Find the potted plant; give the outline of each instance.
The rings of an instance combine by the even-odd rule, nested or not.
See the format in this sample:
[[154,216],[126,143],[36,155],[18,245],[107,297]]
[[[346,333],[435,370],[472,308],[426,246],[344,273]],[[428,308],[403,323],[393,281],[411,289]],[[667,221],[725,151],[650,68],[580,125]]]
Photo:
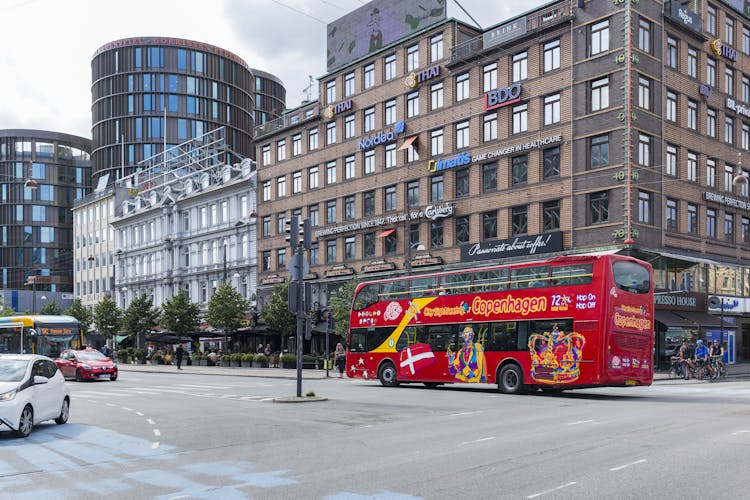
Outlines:
[[151,357],[151,363],[152,365],[159,364],[159,365],[164,364],[164,359],[162,355],[160,354],[153,354]]
[[252,366],[258,368],[267,368],[269,365],[268,359],[266,355],[262,353],[258,353],[253,357]]
[[242,362],[243,366],[247,367],[254,366],[253,362],[254,356],[252,353],[244,353],[246,354],[242,354]]
[[234,353],[232,354],[231,355],[231,360],[232,366],[242,366],[242,354],[240,353]]
[[305,354],[302,358],[303,365],[303,369],[308,368],[314,369],[317,368],[317,356],[309,354]]
[[146,364],[146,359],[148,354],[146,350],[144,349],[134,349],[133,352],[132,356],[136,359],[137,359],[137,363],[142,364]]
[[281,367],[284,368],[296,368],[296,355],[290,353],[286,353],[281,355],[280,359]]

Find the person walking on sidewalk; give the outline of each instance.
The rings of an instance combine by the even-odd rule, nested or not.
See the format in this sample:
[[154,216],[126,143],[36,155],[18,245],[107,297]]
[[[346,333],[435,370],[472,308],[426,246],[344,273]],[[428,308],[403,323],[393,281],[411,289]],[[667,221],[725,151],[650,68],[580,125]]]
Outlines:
[[346,353],[344,347],[340,341],[336,346],[334,354],[335,363],[340,373],[340,378],[342,378],[345,370],[346,357]]
[[183,350],[182,344],[178,344],[178,345],[175,352],[176,356],[177,364],[177,369],[180,370],[184,353],[184,348]]

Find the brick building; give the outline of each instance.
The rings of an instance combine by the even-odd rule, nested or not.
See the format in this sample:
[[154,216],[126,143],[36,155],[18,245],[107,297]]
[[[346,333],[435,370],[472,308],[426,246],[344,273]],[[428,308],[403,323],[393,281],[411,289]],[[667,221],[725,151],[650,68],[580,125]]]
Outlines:
[[[354,59],[333,63],[329,45],[329,73],[319,78],[320,98],[254,130],[259,186],[259,301],[268,297],[272,283],[288,278],[289,248],[285,241],[284,220],[295,214],[312,221],[314,245],[308,256],[314,300],[322,308],[342,282],[583,252],[623,252],[647,260],[654,266],[657,289],[657,351],[663,360],[679,338],[719,337],[730,347],[730,361],[750,358],[750,268],[742,264],[750,255],[750,206],[748,202],[748,171],[741,161],[750,144],[750,69],[750,22],[740,1],[638,2],[561,1],[549,4],[482,30],[446,16],[397,36],[388,32],[376,47]],[[393,3],[386,0],[365,5],[334,23],[354,25],[377,9],[385,18]]]

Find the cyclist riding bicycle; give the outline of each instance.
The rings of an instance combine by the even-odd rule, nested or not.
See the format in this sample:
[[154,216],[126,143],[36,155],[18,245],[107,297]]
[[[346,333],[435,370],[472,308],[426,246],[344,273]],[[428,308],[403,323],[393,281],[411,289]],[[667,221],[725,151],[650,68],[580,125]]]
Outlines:
[[712,358],[716,359],[717,368],[721,370],[725,370],[725,365],[723,361],[723,348],[718,340],[714,340],[712,345],[710,355],[711,353]]
[[710,366],[709,359],[709,351],[708,347],[704,344],[702,339],[698,339],[695,351],[694,360],[697,365],[702,365],[707,368],[710,374],[712,370]]
[[689,377],[689,374],[692,370],[692,364],[689,345],[688,345],[686,340],[683,340],[682,344],[679,349],[677,353],[678,362],[680,363],[682,376],[686,381]]

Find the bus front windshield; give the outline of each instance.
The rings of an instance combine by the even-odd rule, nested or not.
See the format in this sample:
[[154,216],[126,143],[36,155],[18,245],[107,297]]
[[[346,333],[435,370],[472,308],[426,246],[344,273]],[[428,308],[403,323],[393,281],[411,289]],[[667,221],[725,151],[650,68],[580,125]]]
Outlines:
[[627,261],[616,261],[613,265],[613,277],[616,284],[620,289],[633,293],[645,294],[650,292],[651,288],[650,275],[649,270],[643,266],[635,262]]

